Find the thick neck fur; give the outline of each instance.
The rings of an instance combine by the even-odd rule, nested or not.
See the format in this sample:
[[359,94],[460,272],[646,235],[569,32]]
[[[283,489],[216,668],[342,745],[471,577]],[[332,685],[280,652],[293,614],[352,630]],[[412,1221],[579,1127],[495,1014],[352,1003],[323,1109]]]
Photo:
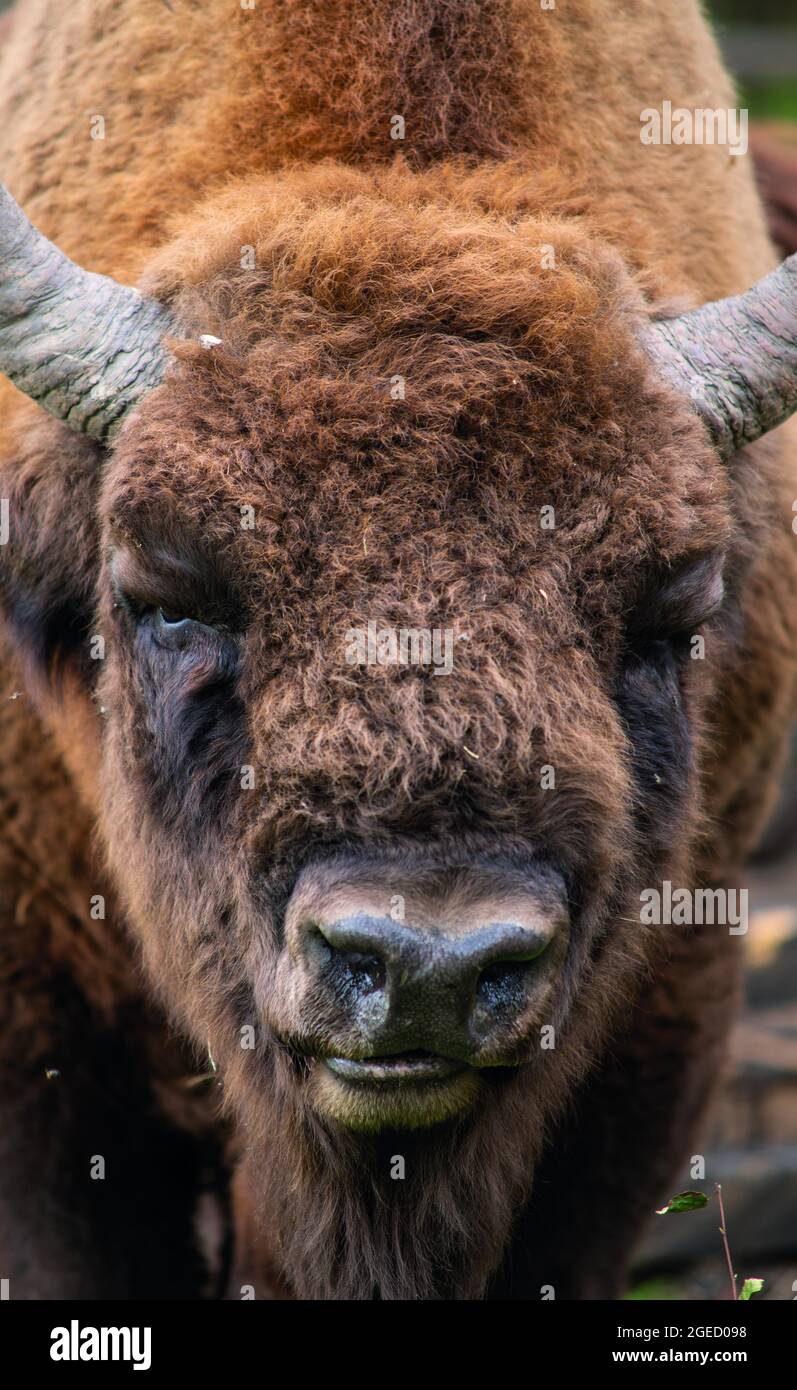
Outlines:
[[[134,278],[145,255],[169,233],[173,220],[233,178],[246,178],[311,160],[372,167],[402,158],[413,170],[454,159],[520,159],[538,179],[542,169],[559,170],[580,192],[613,208],[632,251],[645,225],[643,260],[659,267],[665,258],[680,288],[694,286],[707,297],[740,290],[772,264],[749,170],[738,166],[729,180],[727,150],[702,144],[683,153],[640,143],[640,112],[667,91],[676,102],[699,92],[706,106],[727,107],[736,100],[696,3],[668,6],[645,0],[629,7],[574,0],[546,11],[534,0],[372,0],[354,6],[317,0],[260,0],[253,10],[238,10],[226,0],[84,0],[54,9],[48,0],[26,0],[15,13],[12,31],[0,54],[0,148],[4,178],[29,215],[87,268]],[[702,234],[705,206],[716,208],[710,237]]]
[[273,1254],[295,1296],[307,1299],[364,1300],[472,1299],[482,1297],[529,1191],[536,1159],[535,1139],[541,1132],[534,1089],[514,1076],[498,1083],[475,1119],[430,1131],[374,1137],[331,1133],[301,1105],[290,1062],[279,1057],[269,1094],[268,1138],[255,1145],[247,1178],[259,1200],[259,1215]]

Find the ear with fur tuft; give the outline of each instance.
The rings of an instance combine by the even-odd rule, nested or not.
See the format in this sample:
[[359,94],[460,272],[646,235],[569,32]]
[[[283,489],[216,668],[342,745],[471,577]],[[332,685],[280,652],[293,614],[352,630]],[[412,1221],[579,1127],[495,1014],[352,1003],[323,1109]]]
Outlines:
[[628,650],[638,653],[658,641],[692,634],[715,615],[722,605],[725,597],[725,588],[723,576],[725,557],[720,551],[695,558],[674,570],[658,568],[646,575],[626,620],[626,639]]

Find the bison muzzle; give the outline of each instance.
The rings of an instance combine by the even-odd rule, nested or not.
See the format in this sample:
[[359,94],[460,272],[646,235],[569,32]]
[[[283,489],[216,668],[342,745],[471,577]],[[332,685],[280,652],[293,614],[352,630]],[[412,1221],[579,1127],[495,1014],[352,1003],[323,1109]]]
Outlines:
[[285,918],[285,957],[277,973],[277,1000],[285,1000],[285,1022],[279,1035],[299,1056],[315,1063],[309,1092],[316,1108],[353,1128],[414,1127],[447,1119],[477,1099],[480,1069],[518,1064],[529,1050],[529,1040],[544,1023],[555,978],[565,959],[568,931],[567,895],[561,877],[541,866],[518,869],[488,864],[448,867],[339,862],[305,870],[292,894]]

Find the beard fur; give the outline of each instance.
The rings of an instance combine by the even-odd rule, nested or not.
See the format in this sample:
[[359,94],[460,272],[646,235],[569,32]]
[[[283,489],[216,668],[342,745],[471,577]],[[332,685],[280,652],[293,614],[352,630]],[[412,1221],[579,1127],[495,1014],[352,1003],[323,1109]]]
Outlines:
[[465,1117],[421,1131],[361,1135],[330,1127],[303,1103],[292,1062],[285,1055],[274,1058],[269,1087],[259,1090],[261,1136],[247,1148],[246,1180],[271,1259],[295,1298],[333,1300],[421,1300],[482,1298],[506,1248],[515,1219],[529,1198],[537,1152],[533,1138],[542,1131],[533,1088],[523,1087],[520,1074],[492,1076],[479,1109]]

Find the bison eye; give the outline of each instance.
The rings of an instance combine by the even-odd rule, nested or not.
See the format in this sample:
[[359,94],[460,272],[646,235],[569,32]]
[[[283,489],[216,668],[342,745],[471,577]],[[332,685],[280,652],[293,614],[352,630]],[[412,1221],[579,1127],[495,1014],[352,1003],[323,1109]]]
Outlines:
[[170,610],[162,606],[155,609],[155,615],[157,620],[162,626],[171,627],[176,627],[192,621],[193,620],[175,611]]
[[159,644],[170,649],[181,649],[202,632],[210,632],[214,630],[196,619],[184,615],[177,611],[159,605],[146,611],[144,617],[151,629],[152,635]]

